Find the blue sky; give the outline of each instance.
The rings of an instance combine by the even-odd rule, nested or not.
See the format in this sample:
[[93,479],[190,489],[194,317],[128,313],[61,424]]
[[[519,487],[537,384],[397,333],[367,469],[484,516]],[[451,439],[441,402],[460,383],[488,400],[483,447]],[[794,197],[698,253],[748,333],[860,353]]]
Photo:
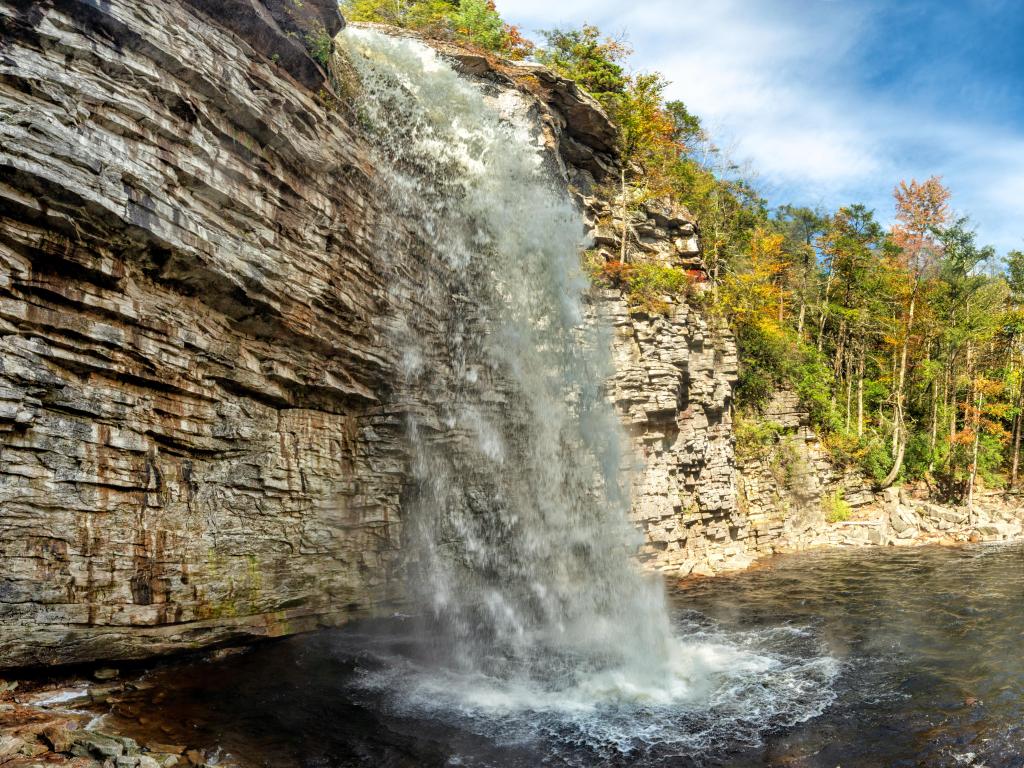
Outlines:
[[970,215],[983,240],[1003,251],[1024,247],[1024,0],[560,0],[497,0],[500,12],[527,32],[591,22],[613,35],[624,34],[635,51],[631,64],[639,71],[660,70],[672,82],[668,95],[686,102],[736,162],[747,163],[770,202],[834,206],[861,201],[876,209],[882,221],[890,220],[892,189],[899,179],[939,174],[953,191],[956,211]]

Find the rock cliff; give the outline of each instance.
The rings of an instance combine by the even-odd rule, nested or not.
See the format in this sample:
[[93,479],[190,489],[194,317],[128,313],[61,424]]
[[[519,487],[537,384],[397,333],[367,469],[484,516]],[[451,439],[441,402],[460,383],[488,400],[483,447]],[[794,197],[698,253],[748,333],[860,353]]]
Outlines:
[[[405,414],[431,409],[424,396],[400,389],[404,362],[392,342],[404,317],[441,329],[450,306],[426,299],[446,293],[425,232],[391,214],[356,117],[347,113],[331,73],[310,56],[343,25],[330,0],[234,0],[224,4],[195,0],[51,0],[30,4],[0,1],[0,481],[0,668],[137,657],[336,624],[401,599],[402,506],[411,488]],[[582,195],[614,169],[615,130],[598,106],[572,83],[534,65],[501,63],[450,46],[446,51],[467,74],[529,95],[554,164]],[[688,359],[681,349],[677,367],[708,376],[713,357]]]
[[300,45],[303,24],[314,34],[337,32],[342,22],[327,0],[297,4],[316,16],[316,25],[288,13],[290,2],[235,3],[48,0],[0,3],[0,555],[0,666],[139,656],[246,636],[270,635],[315,627],[373,605],[388,596],[388,563],[399,542],[397,512],[404,471],[395,417],[386,405],[395,362],[380,341],[380,323],[413,293],[402,289],[410,264],[378,254],[372,234],[387,217],[375,204],[373,173],[356,131],[323,94],[327,75]]
[[[441,333],[453,301],[426,233],[389,211],[360,123],[343,105],[341,62],[325,67],[324,47],[344,25],[332,0],[39,0],[0,0],[0,595],[0,668],[136,657],[332,625],[401,601],[403,512],[411,490],[406,415],[435,409],[442,394],[402,390],[403,360],[393,341],[406,317]],[[765,553],[828,543],[910,543],[925,536],[1017,535],[1011,518],[950,519],[905,498],[878,502],[860,480],[833,472],[797,404],[783,393],[769,409],[800,456],[798,477],[781,482],[768,457],[735,458],[732,404],[738,357],[730,331],[701,308],[700,281],[690,301],[667,295],[659,311],[637,309],[620,290],[595,285],[590,308],[612,326],[616,372],[607,386],[629,434],[636,460],[633,518],[646,537],[640,553],[647,566],[682,575],[742,567]],[[612,259],[628,230],[627,256],[703,273],[697,226],[687,212],[648,204],[623,222],[604,182],[617,177],[616,130],[597,103],[571,82],[535,65],[498,61],[447,43],[434,43],[467,76],[523,94],[552,160],[590,222],[597,257]],[[826,524],[821,498],[841,486],[877,523]]]

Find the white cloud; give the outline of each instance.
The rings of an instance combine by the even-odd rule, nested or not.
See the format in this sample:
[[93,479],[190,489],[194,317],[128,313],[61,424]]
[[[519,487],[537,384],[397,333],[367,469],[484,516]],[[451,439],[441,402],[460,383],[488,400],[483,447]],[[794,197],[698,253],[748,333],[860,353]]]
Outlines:
[[740,161],[748,159],[773,202],[841,204],[858,200],[878,208],[881,219],[888,217],[890,193],[898,178],[942,175],[953,190],[956,207],[970,213],[983,238],[1003,250],[1020,246],[1024,233],[1021,211],[1024,198],[1024,135],[986,124],[982,119],[967,120],[956,110],[916,105],[911,93],[899,101],[863,85],[861,51],[866,40],[878,33],[868,3],[790,3],[783,0],[710,0],[623,2],[567,0],[556,5],[542,0],[499,0],[500,11],[529,30],[592,21],[611,33],[626,31],[636,52],[632,62],[638,69],[662,71],[672,83],[668,96],[683,100]]

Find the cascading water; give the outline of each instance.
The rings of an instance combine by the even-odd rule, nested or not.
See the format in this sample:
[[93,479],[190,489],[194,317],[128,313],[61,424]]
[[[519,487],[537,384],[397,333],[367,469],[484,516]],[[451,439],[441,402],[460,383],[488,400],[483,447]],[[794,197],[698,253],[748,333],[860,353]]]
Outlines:
[[492,102],[422,44],[359,29],[350,33],[365,91],[364,114],[389,162],[381,164],[398,206],[434,240],[431,246],[446,274],[441,288],[453,294],[443,330],[444,349],[428,370],[423,361],[437,357],[436,336],[407,333],[399,341],[405,351],[410,385],[420,391],[434,387],[439,409],[430,425],[415,419],[410,423],[417,487],[409,517],[417,529],[421,581],[434,608],[455,630],[470,663],[487,670],[497,662],[518,673],[552,652],[595,667],[630,665],[649,669],[668,656],[671,634],[663,596],[656,581],[642,577],[626,551],[635,535],[627,524],[628,497],[620,485],[620,427],[601,387],[609,371],[607,344],[583,318],[582,293],[586,285],[578,260],[585,234],[581,217],[549,173],[524,112],[525,102],[505,91],[503,105]]
[[[514,730],[518,716],[535,728],[539,712],[549,733],[570,731],[603,741],[685,741],[678,715],[718,705],[732,710],[733,722],[773,716],[800,719],[821,710],[828,695],[818,688],[832,668],[785,670],[781,659],[718,642],[682,643],[674,634],[660,581],[642,573],[630,554],[639,534],[628,524],[621,427],[602,390],[610,370],[608,332],[584,318],[583,224],[541,143],[529,100],[511,90],[468,82],[426,44],[365,29],[349,29],[346,48],[363,85],[358,110],[375,145],[382,188],[397,218],[410,224],[382,247],[418,252],[430,272],[415,303],[423,310],[394,323],[394,341],[404,354],[404,386],[425,406],[408,419],[414,478],[405,503],[411,584],[433,615],[440,649],[432,663],[378,675],[366,684],[401,689],[401,705],[454,713]],[[792,690],[770,701],[763,693],[767,673]]]

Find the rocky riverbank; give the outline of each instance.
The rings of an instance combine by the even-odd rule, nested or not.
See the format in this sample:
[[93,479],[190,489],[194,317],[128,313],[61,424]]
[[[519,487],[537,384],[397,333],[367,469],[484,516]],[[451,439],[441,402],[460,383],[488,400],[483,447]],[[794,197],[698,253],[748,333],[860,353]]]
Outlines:
[[57,682],[19,681],[0,682],[0,765],[4,768],[40,768],[44,766],[67,766],[75,768],[200,768],[216,766],[227,768],[233,765],[230,757],[193,745],[161,743],[155,739],[140,743],[105,724],[105,712],[117,710],[119,698],[146,685],[142,679],[117,680],[117,670],[99,669],[92,680],[78,679]]

